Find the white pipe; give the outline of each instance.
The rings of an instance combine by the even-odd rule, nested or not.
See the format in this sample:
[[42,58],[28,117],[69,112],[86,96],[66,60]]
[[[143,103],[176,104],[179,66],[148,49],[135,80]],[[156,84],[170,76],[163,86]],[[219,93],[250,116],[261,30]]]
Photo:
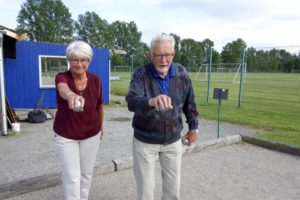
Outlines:
[[0,96],[1,100],[1,114],[0,119],[1,117],[1,122],[2,126],[1,127],[1,131],[3,135],[7,135],[7,116],[6,111],[5,94],[4,72],[3,55],[3,34],[5,34],[5,31],[1,30],[0,31],[0,88],[1,92]]

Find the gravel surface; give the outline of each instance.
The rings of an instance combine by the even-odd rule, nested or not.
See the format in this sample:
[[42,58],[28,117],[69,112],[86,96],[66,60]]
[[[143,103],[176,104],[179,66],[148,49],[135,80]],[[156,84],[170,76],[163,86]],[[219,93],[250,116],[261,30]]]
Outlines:
[[[300,164],[300,157],[269,150],[245,143],[241,143],[233,145],[216,148],[207,149],[198,153],[189,154],[183,157],[182,168],[181,200],[284,200],[299,200],[300,192],[300,172],[299,168]],[[135,191],[136,187],[132,169],[122,170],[122,171],[94,177],[89,200],[132,200],[136,198]],[[63,200],[63,187],[61,185],[54,187],[45,189],[10,198],[7,200]],[[161,195],[161,190],[160,167],[157,163],[156,178],[156,188],[155,199],[160,199]]]
[[[53,123],[53,119],[52,119],[40,124],[33,124],[25,122],[21,122],[21,132],[17,135],[0,137],[0,163],[0,185],[9,183],[47,174],[56,173],[60,172],[60,166],[52,139],[53,135],[52,127]],[[131,120],[133,113],[129,112],[126,107],[107,107],[105,110],[104,133],[105,133],[103,140],[100,144],[99,151],[96,162],[97,166],[111,164],[112,160],[124,159],[129,161],[132,157],[131,146],[132,142],[133,130],[131,126]],[[221,123],[220,138],[229,135],[238,135],[242,134],[253,135],[257,130],[253,128],[225,123]],[[208,120],[200,119],[200,136],[197,142],[202,142],[216,138],[217,122]],[[187,126],[185,125],[183,133],[187,132]]]
[[[33,124],[25,122],[21,122],[21,130],[18,134],[7,136],[0,136],[0,143],[0,199],[43,188],[53,185],[59,184],[60,174],[60,166],[53,142],[53,133],[52,129],[53,123],[53,118],[44,123],[38,124]],[[113,172],[116,165],[119,170],[131,168],[132,162],[132,142],[133,130],[131,126],[132,113],[128,111],[125,105],[124,97],[111,96],[113,106],[105,107],[104,132],[104,137],[100,144],[96,162],[96,175],[101,175]],[[204,144],[208,146],[215,143],[217,136],[217,122],[210,120],[200,119],[199,132],[200,130],[198,141],[194,144],[195,149],[202,148]],[[225,123],[220,123],[220,139],[234,135],[240,135],[253,136],[259,130],[249,127]],[[17,114],[27,113],[28,111],[16,110]],[[184,124],[183,135],[187,130],[187,125]],[[49,110],[53,115],[55,115],[55,110]],[[48,199],[57,199],[52,197]]]

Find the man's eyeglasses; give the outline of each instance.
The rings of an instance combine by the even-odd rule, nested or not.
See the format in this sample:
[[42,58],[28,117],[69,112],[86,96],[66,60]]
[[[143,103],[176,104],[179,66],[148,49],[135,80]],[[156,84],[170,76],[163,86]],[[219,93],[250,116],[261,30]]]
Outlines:
[[169,59],[173,57],[174,56],[173,52],[172,54],[157,54],[153,53],[152,55],[153,57],[162,59],[163,57],[167,59]]
[[89,62],[89,60],[87,59],[70,59],[69,61],[73,64],[80,64],[78,63],[85,64]]

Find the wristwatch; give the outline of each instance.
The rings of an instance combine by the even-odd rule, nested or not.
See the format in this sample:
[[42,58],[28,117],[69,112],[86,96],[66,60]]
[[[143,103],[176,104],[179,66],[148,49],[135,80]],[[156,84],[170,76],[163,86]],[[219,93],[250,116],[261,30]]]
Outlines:
[[190,130],[191,132],[195,132],[197,135],[199,131],[197,130],[199,129],[194,129],[196,130]]

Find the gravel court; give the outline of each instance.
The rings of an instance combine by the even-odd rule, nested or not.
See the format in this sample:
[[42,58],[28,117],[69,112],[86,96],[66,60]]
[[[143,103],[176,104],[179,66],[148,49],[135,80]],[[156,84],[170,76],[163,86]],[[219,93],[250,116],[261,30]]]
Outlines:
[[[21,123],[21,131],[19,135],[4,137],[0,137],[0,189],[3,188],[4,190],[0,192],[0,200],[2,195],[5,196],[4,189],[13,186],[14,188],[9,197],[24,191],[33,191],[36,186],[31,186],[32,183],[45,183],[43,181],[55,180],[59,179],[60,165],[52,140],[53,134],[52,130],[53,120],[48,120],[44,123],[40,124]],[[104,130],[105,134],[100,144],[96,162],[97,171],[104,169],[112,173],[116,163],[120,164],[120,175],[132,172],[121,172],[125,169],[132,166],[132,140],[133,130],[131,126],[131,121],[133,113],[128,111],[126,107],[120,106],[113,107],[105,107]],[[217,122],[213,120],[200,119],[199,131],[200,130],[198,141],[195,146],[215,140],[217,136]],[[235,135],[239,135],[254,136],[258,130],[251,127],[237,125],[221,122],[220,127],[220,138]],[[123,197],[120,199],[128,199],[125,194],[129,193],[133,196],[132,188],[125,186],[127,190],[122,192]],[[57,191],[57,194],[52,193],[53,197],[49,197],[49,199],[60,199],[62,192]],[[120,102],[120,105],[124,105],[124,98],[118,96],[116,101]],[[49,188],[49,191],[56,190],[62,190],[61,186]],[[112,195],[110,188],[101,192],[107,192]],[[23,186],[18,184],[25,181],[26,190]],[[183,133],[187,132],[187,127],[185,123]],[[111,175],[109,174],[104,176],[96,177],[96,179],[102,179],[99,177],[106,177]],[[129,182],[134,180],[124,179],[125,183]],[[56,110],[51,110],[54,115]],[[109,199],[119,199],[115,198],[106,197]],[[116,99],[113,95],[111,99]],[[204,195],[207,191],[203,190]],[[95,173],[98,175],[104,173]],[[40,200],[45,198],[36,198]],[[134,187],[133,182],[131,187]],[[100,188],[105,188],[105,185]],[[213,162],[212,166],[215,166]],[[38,182],[36,180],[38,177]]]
[[[53,124],[53,120],[48,120],[44,123],[38,124],[32,124],[25,122],[21,123],[21,131],[19,135],[6,137],[4,136],[0,136],[0,185],[28,179],[39,176],[56,173],[60,173],[60,166],[53,142],[53,133],[52,128]],[[100,166],[103,165],[111,164],[113,160],[132,160],[132,142],[133,130],[131,126],[131,120],[133,113],[128,111],[126,107],[110,107],[105,109],[104,132],[104,136],[102,142],[100,143],[99,150],[96,161],[96,165]],[[199,143],[216,138],[216,121],[200,119],[200,123],[199,127],[200,133],[197,143]],[[220,137],[224,137],[230,135],[237,135],[242,134],[253,135],[257,130],[253,128],[226,123],[222,123],[220,133],[221,131]],[[182,133],[187,132],[187,126],[185,125]]]
[[[299,168],[300,164],[300,157],[266,149],[242,142],[242,143],[233,145],[215,148],[210,148],[196,153],[188,154],[183,157],[182,172],[181,200],[249,200],[282,200],[298,200],[300,195],[300,172]],[[135,180],[131,169],[129,169],[104,175],[94,177],[90,196],[90,200],[130,200],[135,199]],[[9,200],[63,200],[62,193],[63,195],[62,185],[33,192],[7,199]],[[161,183],[159,169],[161,169],[157,163],[156,178],[156,190],[155,199],[160,199],[161,195]]]

